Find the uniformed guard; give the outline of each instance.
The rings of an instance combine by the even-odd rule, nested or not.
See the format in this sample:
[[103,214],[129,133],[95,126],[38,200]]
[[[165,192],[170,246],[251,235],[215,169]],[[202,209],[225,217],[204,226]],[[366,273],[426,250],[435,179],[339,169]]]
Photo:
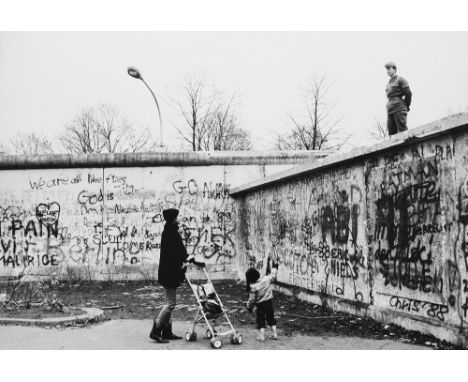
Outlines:
[[386,87],[386,92],[388,100],[386,107],[387,107],[387,127],[389,135],[393,135],[407,130],[407,113],[409,112],[412,98],[412,94],[407,80],[401,77],[396,74],[397,68],[395,62],[389,62],[384,65],[390,78],[390,79]]

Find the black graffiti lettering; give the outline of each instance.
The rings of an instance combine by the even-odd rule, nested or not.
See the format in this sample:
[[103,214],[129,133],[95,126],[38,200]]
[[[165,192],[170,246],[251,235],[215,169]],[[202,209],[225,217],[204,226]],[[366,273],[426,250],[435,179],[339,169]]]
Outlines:
[[114,194],[113,192],[107,193],[105,196],[101,188],[97,194],[86,190],[81,191],[78,196],[78,203],[82,206],[92,206],[98,203],[103,202],[104,198],[106,200],[110,200],[110,201],[114,199]]
[[227,184],[221,183],[205,182],[203,188],[203,192],[202,194],[204,199],[227,199],[229,196],[229,185]]
[[22,230],[23,228],[22,222],[21,220],[13,219],[9,228],[11,232],[13,239],[17,238],[16,237],[17,232]]
[[13,268],[19,267],[20,265],[19,260],[17,255],[5,255],[0,257],[0,260],[5,268],[9,266]]
[[468,280],[464,279],[463,282],[464,287],[463,290],[464,293],[468,293]]
[[27,236],[32,236],[37,237],[38,235],[35,222],[32,220],[30,220],[27,224],[25,229],[24,231],[24,235]]
[[59,187],[65,185],[69,185],[70,181],[69,177],[58,177],[46,180],[41,177],[36,181],[29,180],[29,184],[31,189],[34,190],[41,190],[45,187],[46,188],[50,188]]
[[186,191],[187,191],[189,195],[196,195],[198,192],[198,186],[195,180],[191,179],[187,182],[186,182],[179,180],[174,182],[173,184],[173,188],[176,193],[182,193]]
[[465,297],[465,301],[463,305],[461,307],[463,311],[463,314],[464,318],[467,318],[468,304],[468,297]]
[[5,240],[2,238],[1,237],[0,241],[3,252],[6,253],[8,252],[12,244],[12,240],[10,238],[5,244]]
[[454,306],[456,305],[456,297],[454,295],[450,295],[448,299],[448,301],[449,305],[453,307]]
[[351,269],[349,264],[345,261],[335,260],[337,259],[332,259],[330,263],[331,267],[330,273],[335,276],[342,278],[352,278],[356,279],[357,277],[357,271],[358,273],[357,267],[354,267],[354,269]]
[[452,160],[455,153],[455,148],[454,146],[446,145],[447,146],[436,145],[435,148],[435,156],[440,160]]
[[33,181],[29,180],[29,182],[31,189],[36,190],[42,190],[45,184],[45,180],[44,180],[41,178],[40,177],[38,181]]
[[88,174],[88,184],[92,184],[96,183],[100,184],[102,181],[102,177],[97,177],[93,174]]
[[43,255],[38,254],[37,257],[37,263],[44,266],[58,266],[59,264],[57,257],[55,254],[50,254],[52,255],[46,254],[41,254]]
[[326,242],[326,235],[329,234],[331,235],[331,241],[332,243],[336,242],[335,219],[334,213],[332,208],[328,205],[322,208],[322,223],[321,221],[322,228],[322,240]]
[[409,298],[398,296],[391,296],[389,300],[389,306],[397,310],[409,312],[419,312],[424,311],[427,316],[431,318],[435,318],[441,321],[445,321],[445,314],[449,312],[449,307],[446,305],[424,301],[416,299]]
[[416,246],[402,250],[397,247],[390,249],[385,249],[381,247],[381,241],[379,241],[378,247],[374,255],[379,264],[379,271],[383,276],[385,280],[385,285],[390,285],[400,288],[405,287],[413,290],[417,290],[427,293],[437,290],[443,286],[441,279],[434,279],[430,273],[430,267],[432,264],[432,252],[426,250],[426,246],[422,245],[420,239]]

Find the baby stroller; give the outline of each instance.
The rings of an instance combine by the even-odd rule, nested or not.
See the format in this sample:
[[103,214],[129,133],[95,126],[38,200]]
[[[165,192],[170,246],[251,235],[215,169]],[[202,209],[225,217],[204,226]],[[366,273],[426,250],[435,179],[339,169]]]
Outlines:
[[[185,333],[185,338],[187,342],[196,341],[197,337],[195,329],[196,325],[200,323],[204,319],[207,327],[205,337],[211,340],[211,346],[216,349],[222,348],[223,343],[220,337],[226,336],[230,336],[230,340],[232,344],[242,344],[243,340],[241,335],[236,332],[230,320],[208,274],[204,267],[203,269],[206,279],[206,283],[197,283],[191,282],[188,276],[186,276],[187,281],[191,288],[194,294],[198,304],[197,312],[191,329]],[[229,325],[230,329],[223,332],[218,332],[215,327],[221,325]],[[224,315],[225,321],[217,321],[222,320]]]

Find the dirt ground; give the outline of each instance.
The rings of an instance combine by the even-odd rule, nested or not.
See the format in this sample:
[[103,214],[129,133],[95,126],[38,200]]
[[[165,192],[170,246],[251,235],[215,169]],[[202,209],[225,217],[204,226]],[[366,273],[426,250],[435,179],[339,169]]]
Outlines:
[[[393,325],[384,325],[369,318],[362,318],[325,309],[318,305],[303,302],[294,297],[287,296],[275,292],[274,306],[279,328],[285,337],[297,335],[331,337],[336,336],[380,340],[395,340],[408,344],[420,345],[436,349],[455,349],[458,347],[438,340],[431,336],[405,330]],[[64,304],[71,306],[77,306],[96,307],[104,310],[108,320],[120,320],[124,319],[141,320],[151,319],[156,316],[164,303],[164,289],[155,282],[101,282],[103,283],[62,284],[59,290],[59,296]],[[245,302],[248,296],[244,286],[238,284],[234,281],[214,281],[215,288],[228,310],[229,315],[235,326],[255,328],[255,315],[248,312],[245,308]],[[187,284],[183,284],[178,291],[178,304],[173,314],[174,320],[183,321],[190,321],[194,317],[197,308],[195,298]]]

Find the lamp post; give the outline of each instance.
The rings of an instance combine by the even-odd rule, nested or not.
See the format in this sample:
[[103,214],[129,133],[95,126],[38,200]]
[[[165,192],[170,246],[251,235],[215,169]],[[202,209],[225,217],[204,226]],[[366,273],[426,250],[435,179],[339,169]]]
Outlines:
[[138,79],[142,81],[148,89],[152,95],[156,105],[160,124],[160,146],[163,147],[163,143],[162,122],[161,114],[159,104],[156,97],[154,93],[147,83],[145,81],[142,76],[140,71],[137,68],[133,67],[128,67],[127,69],[127,73],[132,77],[136,79]]

